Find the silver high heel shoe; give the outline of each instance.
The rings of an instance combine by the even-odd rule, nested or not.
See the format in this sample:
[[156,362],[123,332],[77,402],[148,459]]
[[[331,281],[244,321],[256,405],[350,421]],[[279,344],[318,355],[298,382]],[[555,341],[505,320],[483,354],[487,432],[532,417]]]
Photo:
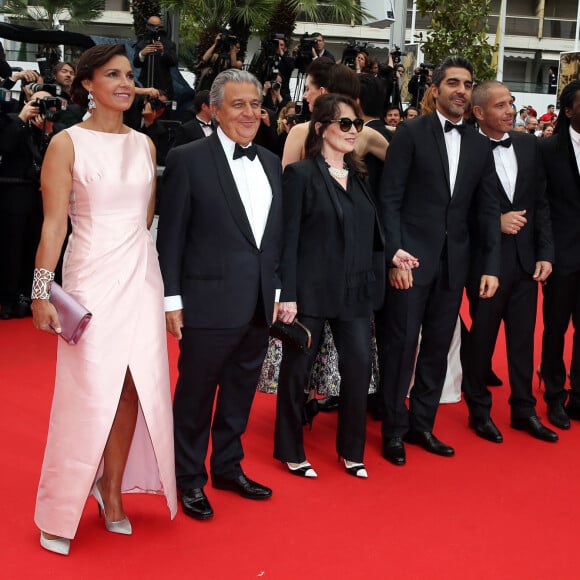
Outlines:
[[101,516],[101,510],[102,510],[104,517],[106,529],[113,533],[128,535],[132,535],[132,525],[127,517],[118,521],[111,521],[107,519],[106,511],[102,497],[97,485],[100,480],[96,480],[93,486],[92,493],[98,503],[99,517]]
[[40,545],[45,549],[54,553],[66,556],[68,556],[70,548],[70,540],[65,538],[60,538],[49,539],[45,537],[42,531],[40,533]]

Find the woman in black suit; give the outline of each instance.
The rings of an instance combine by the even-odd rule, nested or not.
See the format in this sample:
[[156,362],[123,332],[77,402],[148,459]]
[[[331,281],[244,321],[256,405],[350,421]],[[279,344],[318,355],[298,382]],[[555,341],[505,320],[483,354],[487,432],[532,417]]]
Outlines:
[[283,202],[285,219],[284,246],[281,268],[282,292],[278,317],[283,323],[291,323],[296,315],[312,332],[312,350],[306,355],[284,344],[278,391],[274,456],[287,464],[291,473],[307,477],[317,477],[316,473],[306,458],[303,446],[302,411],[304,394],[326,319],[330,324],[339,356],[339,370],[342,377],[336,447],[348,473],[360,477],[368,477],[363,462],[366,420],[366,401],[371,372],[371,312],[380,306],[384,292],[384,275],[383,241],[374,204],[365,184],[366,168],[353,151],[363,125],[358,105],[350,98],[337,94],[321,95],[315,103],[306,144],[307,159],[287,166],[284,175]]

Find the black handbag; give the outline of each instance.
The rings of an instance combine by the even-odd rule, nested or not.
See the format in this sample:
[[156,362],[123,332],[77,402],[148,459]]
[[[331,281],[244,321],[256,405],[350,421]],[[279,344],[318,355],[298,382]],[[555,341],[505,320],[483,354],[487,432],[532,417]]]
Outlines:
[[282,342],[295,348],[304,353],[308,353],[311,349],[312,339],[310,330],[296,318],[291,324],[286,324],[278,320],[270,327],[270,335],[281,340]]

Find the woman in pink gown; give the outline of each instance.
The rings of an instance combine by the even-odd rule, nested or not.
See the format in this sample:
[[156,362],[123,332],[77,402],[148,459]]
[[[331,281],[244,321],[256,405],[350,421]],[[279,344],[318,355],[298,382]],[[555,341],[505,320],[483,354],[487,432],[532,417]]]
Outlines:
[[133,72],[122,45],[100,45],[85,51],[79,62],[73,92],[78,103],[88,102],[91,118],[53,137],[44,161],[41,180],[45,218],[36,260],[33,306],[34,325],[48,333],[60,327],[56,311],[48,299],[53,273],[66,235],[68,213],[73,227],[64,258],[63,288],[93,313],[92,319],[76,346],[59,339],[55,388],[47,442],[37,498],[35,521],[41,531],[41,545],[48,550],[67,555],[88,496],[92,494],[104,512],[106,530],[127,535],[133,530],[123,508],[121,492],[143,492],[165,494],[171,517],[175,517],[176,505],[171,406],[162,285],[156,250],[147,228],[154,214],[155,151],[147,137],[123,125],[123,111],[129,108],[134,96]]

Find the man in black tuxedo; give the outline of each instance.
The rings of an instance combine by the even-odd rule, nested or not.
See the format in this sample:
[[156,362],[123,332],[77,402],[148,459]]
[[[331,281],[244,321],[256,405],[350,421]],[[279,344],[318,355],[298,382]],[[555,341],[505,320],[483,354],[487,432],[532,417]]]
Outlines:
[[537,306],[538,282],[543,284],[551,273],[554,260],[554,250],[549,210],[545,194],[545,178],[539,154],[538,140],[526,134],[511,133],[513,120],[512,97],[508,87],[497,81],[486,81],[473,90],[472,110],[482,134],[490,139],[493,151],[497,184],[496,193],[501,212],[501,249],[500,286],[492,299],[479,301],[479,279],[484,267],[484,249],[476,232],[472,246],[472,269],[467,288],[471,309],[472,323],[467,346],[467,359],[463,371],[463,388],[470,415],[469,424],[478,436],[500,444],[504,438],[490,417],[492,398],[486,384],[486,379],[501,321],[504,320],[511,395],[509,401],[511,409],[511,426],[516,429],[525,430],[538,439],[551,442],[558,441],[558,435],[541,424],[535,409],[536,401],[532,393],[534,337]]
[[247,478],[240,465],[244,455],[241,443],[268,343],[269,326],[276,317],[280,284],[277,272],[281,247],[282,216],[281,209],[281,168],[279,158],[266,150],[252,144],[260,122],[261,85],[249,72],[230,68],[216,76],[210,94],[211,110],[220,127],[210,137],[172,149],[168,155],[164,179],[165,191],[171,193],[162,197],[158,238],[159,255],[165,289],[167,328],[180,342],[179,372],[174,401],[174,423],[177,481],[185,514],[198,519],[209,519],[213,511],[203,490],[208,478],[205,463],[211,427],[212,447],[210,466],[213,487],[233,491],[251,500],[271,497],[270,489]]
[[[562,429],[570,429],[570,419],[580,421],[580,339],[578,330],[580,326],[580,163],[580,81],[571,82],[564,88],[560,97],[560,110],[553,137],[540,140],[540,151],[547,180],[546,194],[550,208],[555,248],[555,259],[553,272],[543,290],[543,310],[544,330],[542,340],[541,375],[545,384],[545,400],[548,406],[548,417],[551,423]],[[565,334],[571,318],[575,331],[570,369],[570,398],[564,388],[566,383],[566,367],[563,359]]]
[[209,90],[201,90],[196,93],[193,104],[193,108],[194,114],[193,118],[182,124],[176,131],[174,146],[177,146],[207,137],[212,134],[215,128],[212,120],[209,99]]
[[[385,227],[387,259],[392,261],[386,299],[387,321],[384,375],[382,381],[384,411],[383,424],[383,457],[397,465],[405,464],[406,458],[403,440],[420,445],[429,452],[444,456],[454,456],[454,449],[433,436],[433,425],[447,370],[447,356],[457,318],[470,263],[470,234],[467,217],[474,211],[487,242],[484,267],[479,289],[481,298],[492,297],[498,285],[500,251],[499,208],[494,190],[493,161],[489,140],[463,124],[463,115],[470,102],[473,80],[473,69],[469,60],[455,55],[445,59],[433,74],[433,89],[437,109],[432,114],[399,124],[386,157],[380,191],[383,221]],[[422,339],[408,411],[405,404],[415,360],[419,331],[422,326]]]

